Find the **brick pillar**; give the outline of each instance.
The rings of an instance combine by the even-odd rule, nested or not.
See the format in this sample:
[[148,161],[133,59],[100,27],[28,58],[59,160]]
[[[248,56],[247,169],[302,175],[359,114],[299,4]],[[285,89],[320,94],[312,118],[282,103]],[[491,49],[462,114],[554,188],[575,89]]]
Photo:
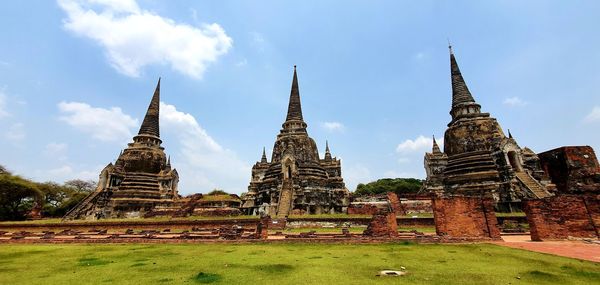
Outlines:
[[444,236],[461,238],[488,239],[500,239],[500,235],[494,210],[494,200],[490,197],[468,196],[451,196],[447,197],[434,197],[432,201],[432,206],[434,214],[434,219],[437,235]]
[[397,223],[396,214],[393,212],[382,210],[373,215],[373,217],[369,224],[367,229],[362,233],[367,236],[376,237],[394,237],[398,235],[397,228]]

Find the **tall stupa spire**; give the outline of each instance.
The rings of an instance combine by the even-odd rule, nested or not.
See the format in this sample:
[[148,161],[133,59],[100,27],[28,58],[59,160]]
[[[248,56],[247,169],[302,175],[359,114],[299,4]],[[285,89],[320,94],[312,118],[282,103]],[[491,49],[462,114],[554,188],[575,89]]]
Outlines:
[[302,112],[299,91],[297,73],[296,69],[296,65],[294,65],[294,70],[290,96],[286,121],[295,120],[303,121],[303,117]]
[[455,107],[463,103],[476,103],[470,92],[465,82],[458,65],[451,45],[449,45],[450,58],[451,68],[452,96],[452,107]]
[[298,81],[296,67],[294,64],[294,70],[290,96],[287,114],[286,119],[282,126],[283,128],[281,131],[282,134],[291,134],[306,133],[307,126],[303,119],[300,97],[299,92]]
[[159,125],[160,88],[160,78],[159,78],[155,91],[148,108],[142,124],[138,133],[138,135],[147,135],[152,136],[160,138]]

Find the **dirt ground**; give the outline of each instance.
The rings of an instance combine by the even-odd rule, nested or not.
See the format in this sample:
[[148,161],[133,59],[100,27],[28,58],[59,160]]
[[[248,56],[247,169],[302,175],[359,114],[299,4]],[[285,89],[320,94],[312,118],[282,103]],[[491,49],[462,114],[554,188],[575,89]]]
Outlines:
[[518,235],[514,236],[502,236],[504,242],[496,242],[495,244],[508,247],[556,255],[591,261],[600,263],[600,244],[596,243],[589,243],[582,241],[553,241],[533,242],[528,235]]

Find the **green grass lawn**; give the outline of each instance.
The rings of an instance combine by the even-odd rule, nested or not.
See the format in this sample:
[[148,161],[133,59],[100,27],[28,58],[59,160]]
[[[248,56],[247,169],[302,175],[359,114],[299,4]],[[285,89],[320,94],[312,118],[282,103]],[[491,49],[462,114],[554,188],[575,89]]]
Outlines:
[[[403,244],[360,245],[298,244],[193,244],[175,245],[171,244],[105,245],[0,245],[0,284],[243,284],[598,284],[600,277],[600,264],[484,244],[464,245],[425,245]],[[377,272],[386,269],[399,269],[403,265],[409,274],[402,277],[376,277]]]

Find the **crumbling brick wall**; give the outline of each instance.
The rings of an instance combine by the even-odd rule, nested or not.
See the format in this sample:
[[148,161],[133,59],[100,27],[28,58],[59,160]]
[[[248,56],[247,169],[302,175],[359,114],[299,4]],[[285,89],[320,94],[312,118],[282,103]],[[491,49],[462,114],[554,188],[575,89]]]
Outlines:
[[437,235],[453,237],[483,239],[499,239],[500,235],[494,210],[494,203],[493,198],[489,197],[448,196],[450,197],[437,197],[433,198],[432,204]]
[[558,193],[576,193],[593,192],[598,193],[600,190],[600,165],[593,149],[589,146],[565,146],[538,154],[540,159],[540,163],[545,172],[549,175],[552,181],[557,187]]
[[530,227],[531,239],[535,241],[539,241],[547,239],[565,239],[569,237],[592,238],[600,238],[598,233],[600,222],[600,195],[569,195],[565,194],[547,198],[525,201],[523,202],[525,211]]
[[396,215],[406,215],[406,212],[402,206],[398,197],[395,193],[391,192],[386,192],[387,198],[393,211]]
[[378,212],[379,208],[378,207],[374,205],[364,204],[351,204],[347,209],[347,213],[351,215],[373,215]]
[[372,219],[363,234],[367,236],[378,237],[393,237],[398,235],[398,230],[397,225],[396,214],[391,211],[381,210],[374,214]]

